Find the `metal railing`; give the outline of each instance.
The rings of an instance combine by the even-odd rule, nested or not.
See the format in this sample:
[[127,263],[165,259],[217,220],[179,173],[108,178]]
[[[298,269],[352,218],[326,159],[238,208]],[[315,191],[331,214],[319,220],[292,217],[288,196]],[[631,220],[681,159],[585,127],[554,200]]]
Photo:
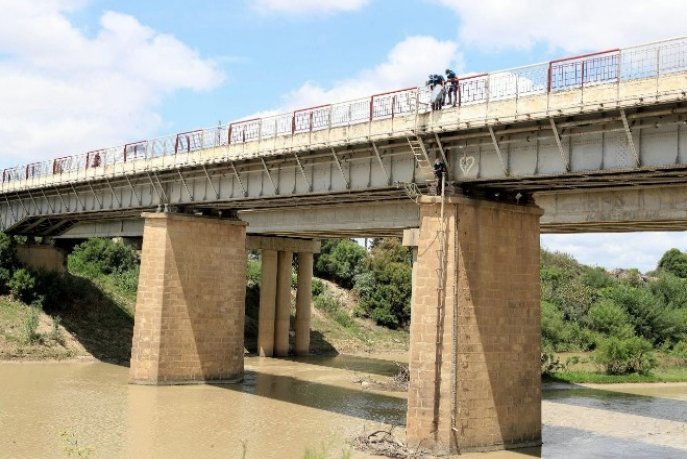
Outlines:
[[[82,154],[38,162],[6,169],[0,173],[2,189],[8,184],[17,185],[51,176],[69,176],[71,181],[74,172],[88,174],[114,165],[174,156],[174,164],[187,162],[196,152],[210,148],[246,143],[327,130],[398,117],[414,116],[428,111],[431,95],[429,89],[422,87],[412,87],[336,104],[331,104],[297,110],[287,114],[239,121],[215,128],[201,129],[89,152]],[[657,78],[673,73],[687,71],[687,37],[640,45],[623,49],[615,49],[554,60],[549,62],[506,70],[458,78],[458,107],[481,104],[536,95],[561,93],[590,87],[650,78]]]

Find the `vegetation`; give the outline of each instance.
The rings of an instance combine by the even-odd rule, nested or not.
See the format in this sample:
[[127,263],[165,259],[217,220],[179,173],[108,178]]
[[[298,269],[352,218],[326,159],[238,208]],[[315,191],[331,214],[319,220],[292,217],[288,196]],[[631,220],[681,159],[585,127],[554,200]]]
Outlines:
[[[541,275],[542,373],[550,376],[602,370],[609,375],[637,375],[642,378],[661,377],[672,368],[687,365],[687,254],[672,248],[663,255],[655,272],[643,275],[636,270],[616,270],[612,274],[602,269],[582,265],[566,254],[541,251]],[[11,355],[23,355],[40,345],[62,350],[60,355],[71,355],[65,339],[74,335],[89,353],[109,361],[126,361],[129,357],[134,305],[139,269],[138,253],[126,245],[105,239],[91,239],[75,247],[68,259],[69,273],[42,272],[21,265],[16,258],[16,246],[26,240],[0,234],[0,319],[5,324],[0,339],[15,344]],[[312,287],[315,308],[313,342],[320,353],[336,349],[328,340],[362,343],[367,350],[382,342],[391,341],[406,345],[409,321],[412,276],[411,252],[395,238],[373,239],[370,251],[350,239],[323,241],[321,253],[315,259],[315,277]],[[260,283],[260,261],[257,254],[251,254],[247,266],[246,335],[248,347],[257,335]],[[561,362],[560,353],[593,353],[581,371],[576,362]],[[681,378],[679,371],[668,377]],[[382,329],[373,327],[372,323],[386,327]]]
[[16,246],[28,242],[23,238],[13,238],[0,233],[0,294],[9,294],[0,298],[0,355],[7,357],[60,358],[89,354],[105,361],[120,363],[128,361],[130,355],[134,304],[138,274],[137,252],[126,246],[106,239],[92,239],[76,247],[68,259],[69,273],[36,270],[20,264],[16,258]]

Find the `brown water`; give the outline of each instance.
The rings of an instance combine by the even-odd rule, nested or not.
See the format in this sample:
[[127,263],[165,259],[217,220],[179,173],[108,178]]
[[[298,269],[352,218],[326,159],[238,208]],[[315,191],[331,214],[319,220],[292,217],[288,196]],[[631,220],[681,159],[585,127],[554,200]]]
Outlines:
[[[405,394],[366,389],[358,382],[368,376],[379,380],[396,373],[394,362],[368,358],[340,356],[332,358],[316,357],[299,360],[246,358],[246,380],[241,384],[222,386],[201,385],[156,387],[127,385],[127,368],[99,363],[0,363],[0,458],[67,458],[60,432],[70,430],[81,445],[94,447],[91,458],[152,458],[169,459],[242,458],[244,443],[247,459],[302,458],[307,448],[314,450],[325,448],[332,457],[340,457],[348,439],[362,432],[398,425],[401,435],[405,421]],[[544,447],[537,449],[463,456],[488,459],[537,457],[566,458],[687,458],[687,385],[636,387],[544,391]],[[353,450],[352,458],[369,457]]]

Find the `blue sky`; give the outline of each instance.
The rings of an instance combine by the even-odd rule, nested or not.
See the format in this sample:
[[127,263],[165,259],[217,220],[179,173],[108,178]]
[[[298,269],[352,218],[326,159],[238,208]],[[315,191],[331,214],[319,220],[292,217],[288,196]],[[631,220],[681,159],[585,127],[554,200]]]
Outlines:
[[[139,0],[0,0],[0,13],[5,20],[0,37],[0,168],[202,127],[207,127],[255,114],[289,110],[423,83],[426,76],[450,66],[461,73],[489,71],[548,60],[556,57],[684,35],[682,2],[667,0],[608,0],[604,1],[496,0],[246,0],[221,1]],[[687,249],[687,238],[681,233],[646,234],[543,236],[543,246],[569,252],[582,261],[611,268],[619,266],[651,270],[662,253],[672,247]]]

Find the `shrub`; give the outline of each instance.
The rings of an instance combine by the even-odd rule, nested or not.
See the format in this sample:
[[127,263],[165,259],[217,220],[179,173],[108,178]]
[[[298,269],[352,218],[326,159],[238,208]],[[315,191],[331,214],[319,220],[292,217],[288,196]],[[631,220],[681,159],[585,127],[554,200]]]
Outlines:
[[543,352],[540,359],[541,367],[541,375],[546,376],[553,376],[557,372],[565,369],[566,365],[560,363],[560,359],[552,353]]
[[325,292],[325,286],[323,282],[319,279],[315,278],[312,281],[312,295],[313,297],[317,297],[321,295]]
[[367,254],[366,250],[354,241],[350,239],[343,239],[339,240],[325,240],[322,245],[321,252],[316,258],[314,268],[314,273],[319,277],[335,281],[344,288],[349,288],[353,287],[353,280],[356,274],[360,272],[363,261]]
[[117,286],[123,290],[130,292],[136,292],[138,288],[138,285],[140,270],[138,266],[133,267],[135,268],[120,272],[115,274],[115,282]]
[[34,343],[40,340],[40,336],[37,332],[40,316],[40,304],[30,305],[27,311],[22,324],[22,335],[21,339],[24,344],[29,344]]
[[259,287],[261,282],[261,262],[253,259],[249,259],[247,263],[246,270],[246,275],[247,287],[251,288],[254,287]]
[[92,238],[75,247],[68,259],[68,264],[70,271],[86,275],[111,274],[118,274],[126,271],[135,269],[138,265],[138,258],[136,253],[132,248],[121,243],[115,242],[109,239],[99,238]]
[[326,290],[324,293],[314,298],[314,306],[318,309],[324,312],[329,313],[333,313],[340,310],[343,306],[341,302],[338,297]]
[[609,299],[604,299],[594,304],[591,308],[588,316],[590,325],[593,329],[605,334],[622,338],[628,338],[634,335],[634,329],[630,323],[630,319],[626,311],[621,307]]
[[658,264],[658,268],[661,270],[666,271],[676,276],[683,278],[687,278],[687,254],[680,251],[679,249],[673,248],[664,253]]
[[410,319],[410,300],[412,292],[412,269],[407,263],[393,262],[389,263],[373,262],[371,267],[374,281],[374,288],[370,290],[363,288],[358,289],[360,300],[359,306],[361,310],[378,324],[393,328],[406,325]]
[[3,267],[9,269],[13,268],[16,264],[16,243],[14,239],[4,233],[0,233],[0,267]]
[[36,292],[35,294],[36,279],[27,269],[22,268],[15,271],[7,284],[10,292],[14,298],[26,303],[31,303],[35,298]]
[[629,373],[648,374],[657,364],[652,352],[652,345],[648,340],[635,336],[630,338],[624,338],[612,337],[600,341],[596,352],[595,359],[598,363],[604,365],[608,374],[625,374]]

